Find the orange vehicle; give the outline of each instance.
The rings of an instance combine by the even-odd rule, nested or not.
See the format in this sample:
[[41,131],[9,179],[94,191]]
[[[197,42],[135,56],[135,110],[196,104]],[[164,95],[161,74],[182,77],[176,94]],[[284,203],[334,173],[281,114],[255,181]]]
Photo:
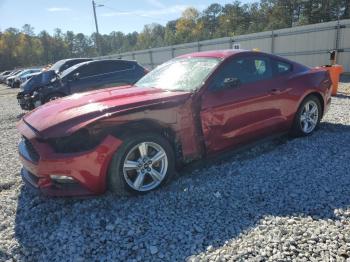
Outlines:
[[340,65],[336,64],[336,52],[337,51],[333,50],[331,51],[330,52],[330,59],[331,63],[332,64],[323,66],[325,69],[329,71],[330,76],[332,83],[332,96],[338,95],[337,94],[338,87],[340,76],[340,74],[343,73],[344,70],[342,65]]

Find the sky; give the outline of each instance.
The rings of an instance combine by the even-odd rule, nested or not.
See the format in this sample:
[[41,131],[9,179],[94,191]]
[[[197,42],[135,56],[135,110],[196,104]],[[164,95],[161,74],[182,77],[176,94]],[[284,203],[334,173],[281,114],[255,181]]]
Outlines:
[[[35,34],[43,30],[53,33],[55,28],[60,28],[64,32],[71,29],[75,33],[83,33],[89,35],[95,31],[95,26],[93,17],[92,4],[91,0],[0,0],[0,30],[2,31],[10,27],[21,28],[25,24],[29,24],[34,27]],[[97,5],[104,5],[96,8],[100,34],[107,34],[113,31],[121,31],[125,33],[136,31],[140,32],[145,24],[158,23],[164,25],[170,20],[180,17],[183,10],[190,6],[194,7],[201,11],[215,1],[223,5],[234,1],[224,0],[131,0],[95,0]],[[242,0],[241,3],[249,3],[255,1],[249,0]]]

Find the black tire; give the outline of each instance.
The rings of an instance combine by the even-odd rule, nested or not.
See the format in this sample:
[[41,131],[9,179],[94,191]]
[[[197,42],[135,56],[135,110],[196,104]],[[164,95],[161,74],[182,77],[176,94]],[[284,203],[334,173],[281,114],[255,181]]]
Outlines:
[[[321,118],[323,113],[320,101],[318,97],[314,95],[308,95],[303,101],[300,105],[296,114],[294,120],[290,134],[293,137],[301,137],[311,135],[314,131],[318,129]],[[301,117],[305,106],[308,102],[312,101],[317,105],[318,115],[316,125],[311,132],[305,132],[302,127],[301,121]]]
[[[144,194],[157,189],[163,185],[170,181],[175,172],[175,158],[173,149],[167,139],[158,134],[150,133],[144,133],[142,134],[137,134],[131,135],[123,140],[122,144],[114,155],[109,166],[107,184],[109,190],[116,194],[121,196],[130,195],[137,195]],[[131,187],[126,181],[123,171],[123,166],[125,159],[130,151],[137,145],[143,142],[151,142],[157,144],[163,148],[165,152],[167,157],[168,165],[165,176],[161,182],[157,187],[152,189],[148,191],[138,191]]]

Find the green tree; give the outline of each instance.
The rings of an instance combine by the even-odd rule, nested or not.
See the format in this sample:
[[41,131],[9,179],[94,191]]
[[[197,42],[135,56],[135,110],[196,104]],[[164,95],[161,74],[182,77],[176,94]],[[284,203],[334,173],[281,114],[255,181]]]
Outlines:
[[194,29],[196,28],[196,24],[199,17],[199,13],[196,8],[190,7],[183,11],[181,18],[177,20],[175,37],[178,42],[186,43],[187,42],[196,41],[199,40],[195,38],[193,34]]
[[164,35],[165,31],[163,26],[162,26],[158,24],[154,23],[149,25],[145,25],[144,28],[140,34],[138,34],[136,46],[139,49],[145,49],[149,48],[162,46],[164,43],[163,38],[164,40]]

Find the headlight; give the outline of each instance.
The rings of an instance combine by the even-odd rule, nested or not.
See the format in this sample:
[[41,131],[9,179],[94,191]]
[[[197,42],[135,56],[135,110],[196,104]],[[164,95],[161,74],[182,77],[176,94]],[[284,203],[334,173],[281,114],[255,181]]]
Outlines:
[[60,153],[73,153],[87,151],[92,149],[97,146],[100,142],[102,140],[103,136],[102,132],[98,132],[85,129],[81,129],[69,136],[65,137],[49,139],[48,141],[50,145],[54,148],[55,152]]

